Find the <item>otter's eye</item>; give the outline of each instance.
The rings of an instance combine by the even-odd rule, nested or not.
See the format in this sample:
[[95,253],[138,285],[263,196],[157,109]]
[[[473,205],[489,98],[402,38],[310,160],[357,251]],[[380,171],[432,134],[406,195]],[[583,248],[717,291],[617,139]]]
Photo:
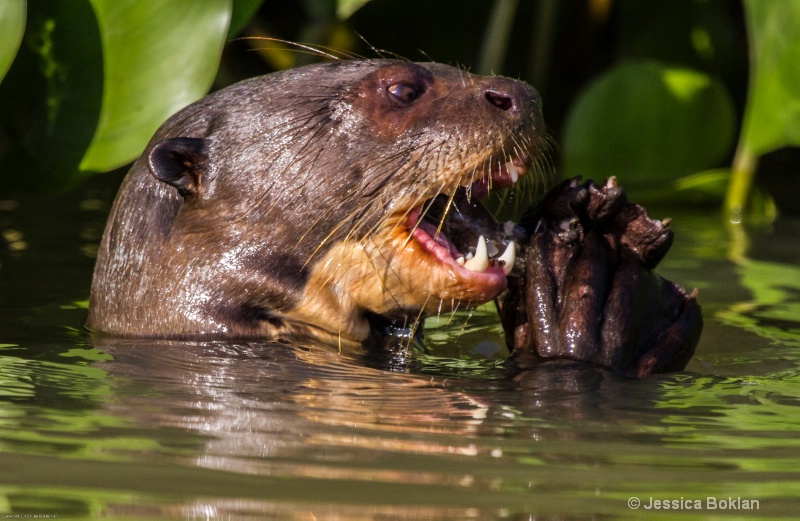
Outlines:
[[410,103],[417,99],[422,93],[423,90],[414,85],[405,83],[398,83],[392,85],[387,88],[388,93],[397,100],[406,103]]

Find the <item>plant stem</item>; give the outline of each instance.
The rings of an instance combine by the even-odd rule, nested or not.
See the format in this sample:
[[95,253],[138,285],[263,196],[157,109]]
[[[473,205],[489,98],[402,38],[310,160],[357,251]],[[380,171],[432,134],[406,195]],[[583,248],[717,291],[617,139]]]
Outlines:
[[732,173],[730,182],[726,196],[724,208],[731,223],[738,224],[742,222],[745,208],[748,201],[757,163],[757,159],[752,152],[740,143],[735,154],[732,166]]
[[543,95],[547,88],[547,84],[555,35],[556,22],[558,14],[558,0],[541,0],[538,5],[532,32],[533,36],[529,53],[529,61],[527,69],[530,75],[530,80]]
[[518,4],[518,0],[495,0],[490,19],[485,32],[476,73],[484,75],[500,73],[502,69]]

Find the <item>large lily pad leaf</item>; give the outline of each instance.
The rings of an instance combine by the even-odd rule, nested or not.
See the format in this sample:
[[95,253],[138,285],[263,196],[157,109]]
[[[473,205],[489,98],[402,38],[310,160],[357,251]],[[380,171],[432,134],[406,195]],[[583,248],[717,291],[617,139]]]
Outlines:
[[229,26],[232,7],[231,0],[177,1],[171,0],[90,0],[98,19],[102,41],[104,73],[102,110],[94,139],[80,165],[80,170],[103,171],[126,164],[138,155],[154,132],[167,117],[205,94],[213,82]]
[[800,145],[800,91],[797,87],[797,79],[800,74],[800,40],[796,37],[800,29],[800,2],[777,0],[745,0],[744,4],[749,38],[750,60],[750,73],[749,90],[742,130],[732,169],[733,173],[726,198],[725,205],[733,222],[741,222],[749,199],[758,157],[783,147]]
[[[213,82],[231,18],[232,0],[179,1],[175,0],[74,0],[30,2],[22,44],[0,88],[0,180],[4,185],[39,190],[56,190],[71,186],[93,171],[107,171],[131,161],[139,154],[158,126],[174,112],[205,94]],[[238,0],[246,10],[251,10],[255,0]]]
[[751,154],[758,156],[784,146],[800,146],[800,89],[797,82],[800,77],[800,39],[797,34],[800,29],[800,2],[781,0],[746,0],[745,4],[751,52],[751,74],[750,91],[743,128],[744,146]]
[[26,14],[26,0],[5,0],[0,6],[0,79],[1,81],[15,57],[24,33]]
[[594,82],[577,102],[568,118],[563,141],[565,174],[599,178],[614,175],[624,176],[626,186],[663,184],[678,177],[707,169],[718,164],[732,148],[735,131],[735,120],[733,104],[726,90],[719,81],[702,72],[644,61],[621,64]]

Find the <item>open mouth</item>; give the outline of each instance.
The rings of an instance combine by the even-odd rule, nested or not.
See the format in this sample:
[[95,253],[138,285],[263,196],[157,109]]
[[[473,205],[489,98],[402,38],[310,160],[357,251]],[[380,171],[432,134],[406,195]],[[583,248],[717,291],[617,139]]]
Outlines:
[[484,198],[490,190],[504,189],[514,185],[528,172],[524,158],[520,157],[501,165],[468,186],[459,186],[452,196],[441,194],[412,209],[407,217],[406,226],[412,236],[427,252],[470,284],[479,288],[482,294],[499,293],[506,288],[506,277],[515,266],[517,243],[525,237],[525,231],[511,222],[499,224],[478,200]]

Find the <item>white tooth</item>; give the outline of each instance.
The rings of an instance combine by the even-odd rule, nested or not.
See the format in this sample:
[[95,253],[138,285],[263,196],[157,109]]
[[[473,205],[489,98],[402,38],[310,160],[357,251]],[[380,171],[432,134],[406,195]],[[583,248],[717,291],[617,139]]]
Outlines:
[[459,266],[464,266],[465,262],[465,257],[463,256],[459,256],[459,257],[455,259],[457,264],[461,265]]
[[504,261],[503,270],[506,276],[510,273],[514,266],[515,261],[516,247],[515,243],[513,240],[509,242],[505,251],[499,258],[500,261]]
[[514,165],[512,161],[510,161],[505,164],[508,173],[511,179],[514,184],[518,182],[519,176],[519,168]]
[[477,272],[483,272],[489,267],[489,260],[487,251],[486,242],[483,236],[480,236],[477,242],[475,254],[473,258],[465,262],[464,267],[466,269]]
[[468,252],[465,257],[465,260],[469,261],[470,260],[474,257],[474,253],[470,252]]

